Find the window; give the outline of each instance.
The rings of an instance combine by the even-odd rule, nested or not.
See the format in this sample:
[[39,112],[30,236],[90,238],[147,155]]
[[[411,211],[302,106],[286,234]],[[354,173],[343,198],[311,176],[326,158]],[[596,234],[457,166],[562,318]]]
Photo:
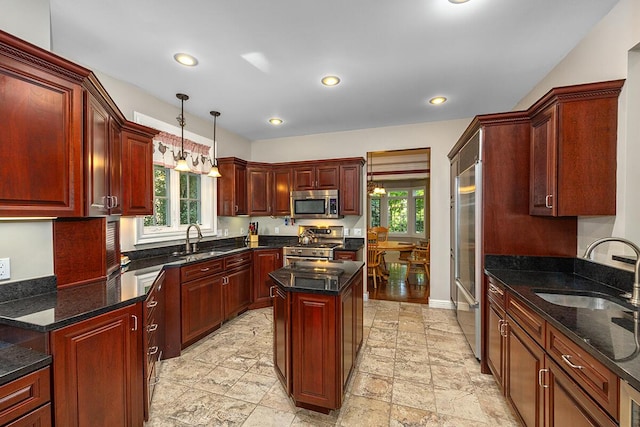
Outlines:
[[169,180],[170,176],[169,169],[159,165],[154,165],[154,211],[153,215],[144,217],[144,226],[168,226],[170,223],[170,196],[169,192],[170,184]]
[[201,206],[200,175],[189,173],[184,173],[180,172],[180,224],[187,225],[193,223],[200,223],[201,217]]
[[426,218],[426,187],[390,188],[387,184],[387,195],[369,197],[369,227],[382,226],[388,227],[390,235],[404,236],[418,238],[423,238],[427,237],[425,224]]

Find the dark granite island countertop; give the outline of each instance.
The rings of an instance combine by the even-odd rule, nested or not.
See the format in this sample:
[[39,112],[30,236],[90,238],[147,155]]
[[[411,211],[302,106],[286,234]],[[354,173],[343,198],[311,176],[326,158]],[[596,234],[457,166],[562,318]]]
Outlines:
[[288,292],[300,292],[333,295],[338,295],[345,286],[351,282],[355,275],[359,273],[364,264],[360,261],[334,260],[336,261],[305,261],[295,262],[270,273],[269,276],[284,290]]
[[[629,290],[632,282],[632,273],[581,259],[573,259],[487,256],[485,263],[485,272],[491,277],[497,280],[551,324],[562,332],[570,339],[634,387],[640,390],[640,352],[638,316],[638,308],[627,303],[620,295]],[[538,295],[540,291],[554,293],[581,293],[588,292],[616,302],[625,309],[593,309],[562,306],[547,301]]]

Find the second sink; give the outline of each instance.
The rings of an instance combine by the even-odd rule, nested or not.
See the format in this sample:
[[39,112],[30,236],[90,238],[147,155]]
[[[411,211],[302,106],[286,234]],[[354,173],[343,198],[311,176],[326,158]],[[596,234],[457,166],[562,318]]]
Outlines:
[[535,294],[546,301],[556,305],[577,308],[584,308],[594,310],[611,310],[632,311],[628,308],[604,297],[600,294],[572,293],[556,293],[541,291],[535,291]]

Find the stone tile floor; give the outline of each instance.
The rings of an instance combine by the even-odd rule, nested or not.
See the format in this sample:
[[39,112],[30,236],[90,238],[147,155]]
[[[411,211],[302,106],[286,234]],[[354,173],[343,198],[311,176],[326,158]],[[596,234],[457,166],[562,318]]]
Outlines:
[[218,330],[187,349],[181,357],[162,362],[160,378],[152,404],[150,420],[145,427],[176,426],[468,426],[518,426],[492,377],[480,373],[479,364],[472,354],[456,322],[453,311],[412,303],[371,300],[364,302],[364,341],[341,409],[326,415],[295,407],[283,390],[274,373],[272,361],[272,308],[249,311],[227,323]]

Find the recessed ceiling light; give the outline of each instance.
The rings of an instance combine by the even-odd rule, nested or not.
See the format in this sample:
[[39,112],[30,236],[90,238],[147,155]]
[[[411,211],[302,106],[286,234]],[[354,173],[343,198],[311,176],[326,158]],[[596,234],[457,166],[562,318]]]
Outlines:
[[449,0],[450,3],[456,4],[460,4],[468,2],[470,0]]
[[326,76],[321,79],[322,84],[326,86],[334,86],[339,84],[340,82],[340,78],[336,76]]
[[269,119],[269,123],[273,125],[279,125],[283,123],[283,120],[279,118],[274,118],[276,117]]
[[446,97],[439,96],[437,97],[431,98],[429,101],[430,104],[435,105],[439,105],[444,103],[448,100],[447,99]]
[[198,64],[198,60],[194,56],[184,53],[177,53],[174,55],[174,59],[179,63],[186,66],[195,66]]

